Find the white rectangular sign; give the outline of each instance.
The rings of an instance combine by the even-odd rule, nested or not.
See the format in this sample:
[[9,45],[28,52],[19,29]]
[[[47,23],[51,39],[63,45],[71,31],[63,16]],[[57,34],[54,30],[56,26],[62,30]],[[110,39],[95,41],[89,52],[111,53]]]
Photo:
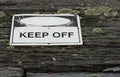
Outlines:
[[82,45],[82,39],[80,23],[79,16],[75,16],[71,14],[36,14],[38,15],[34,14],[18,14],[13,16],[12,27],[11,32],[10,45]]

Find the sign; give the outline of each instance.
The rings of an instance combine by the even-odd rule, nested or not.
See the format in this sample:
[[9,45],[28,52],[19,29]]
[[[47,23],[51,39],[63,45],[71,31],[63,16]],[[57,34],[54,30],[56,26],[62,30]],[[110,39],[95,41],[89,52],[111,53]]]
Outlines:
[[81,32],[80,21],[79,16],[76,16],[72,14],[17,14],[13,16],[12,23],[11,34],[10,41],[10,45],[41,45],[82,45],[82,37]]

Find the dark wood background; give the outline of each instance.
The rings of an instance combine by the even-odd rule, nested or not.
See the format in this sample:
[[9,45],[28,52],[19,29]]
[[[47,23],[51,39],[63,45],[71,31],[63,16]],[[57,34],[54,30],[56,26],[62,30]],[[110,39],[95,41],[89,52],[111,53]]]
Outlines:
[[[105,69],[112,68],[120,67],[120,0],[34,0],[36,1],[28,0],[25,1],[21,0],[12,1],[6,0],[0,0],[0,12],[4,12],[5,16],[0,15],[0,67],[19,67],[23,68],[27,72],[82,72],[103,72]],[[37,12],[42,13],[56,13],[57,11],[58,10],[63,8],[71,8],[71,9],[80,11],[79,15],[82,17],[81,21],[82,31],[83,41],[85,43],[81,46],[17,46],[15,47],[9,46],[9,42],[11,25],[11,19],[13,14],[29,13],[33,13]],[[98,7],[100,6],[105,6],[110,8],[113,10],[118,12],[119,13],[115,16],[107,16],[99,15],[101,16],[87,15],[83,12],[91,7],[93,8]],[[109,70],[110,73],[110,71],[114,72],[115,71]],[[120,71],[119,69],[117,72]]]

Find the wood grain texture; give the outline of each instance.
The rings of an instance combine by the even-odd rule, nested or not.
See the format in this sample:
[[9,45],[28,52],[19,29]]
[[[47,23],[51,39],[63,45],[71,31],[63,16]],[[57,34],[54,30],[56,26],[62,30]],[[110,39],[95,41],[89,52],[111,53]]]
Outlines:
[[[6,67],[10,66],[21,67],[25,69],[26,71],[31,72],[47,72],[51,71],[56,72],[78,72],[82,71],[95,72],[101,72],[107,68],[118,67],[120,67],[120,10],[119,5],[120,7],[120,1],[118,0],[73,0],[47,0],[43,1],[41,0],[39,3],[37,2],[13,3],[15,2],[4,3],[0,3],[0,11],[4,11],[6,15],[6,17],[4,17],[0,18],[0,67]],[[79,15],[83,18],[81,20],[82,32],[83,40],[84,44],[81,46],[19,46],[13,47],[9,46],[9,41],[11,25],[11,19],[13,14],[17,13],[31,13],[35,12],[46,13],[56,13],[58,9],[62,9],[60,8],[69,8],[80,11]],[[93,16],[87,15],[83,12],[90,7],[95,7],[98,6],[106,6],[111,8],[114,10],[118,11],[118,15],[110,17],[112,16],[107,17],[101,16]],[[96,28],[100,28],[100,32],[96,32],[95,30]]]
[[30,77],[41,77],[39,76],[44,77],[119,77],[120,75],[120,74],[106,73],[55,73],[51,74],[41,73],[28,73],[27,76]]
[[24,77],[24,71],[20,68],[6,67],[8,68],[0,68],[0,77]]

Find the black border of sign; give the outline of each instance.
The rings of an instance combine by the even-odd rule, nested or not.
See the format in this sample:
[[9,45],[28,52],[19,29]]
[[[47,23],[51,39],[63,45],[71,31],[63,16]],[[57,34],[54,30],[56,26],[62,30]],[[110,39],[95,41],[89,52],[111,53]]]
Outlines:
[[15,16],[31,16],[29,15],[36,16],[76,16],[72,14],[15,14],[14,16],[13,14],[12,23],[11,31],[10,40],[10,45],[15,46],[26,46],[35,45],[39,45],[43,46],[41,45],[46,46],[59,45],[83,45],[82,34],[81,30],[80,17],[77,15],[76,14],[77,19],[78,29],[77,27],[78,31],[79,42],[68,42],[70,43],[66,42],[68,43],[63,42],[65,43],[61,42],[63,43],[56,42],[58,43],[53,42],[55,43],[37,43],[39,44],[35,43],[36,44],[30,43],[25,43],[27,44],[23,43],[18,43],[20,44],[13,43],[14,27],[14,22]]

